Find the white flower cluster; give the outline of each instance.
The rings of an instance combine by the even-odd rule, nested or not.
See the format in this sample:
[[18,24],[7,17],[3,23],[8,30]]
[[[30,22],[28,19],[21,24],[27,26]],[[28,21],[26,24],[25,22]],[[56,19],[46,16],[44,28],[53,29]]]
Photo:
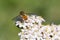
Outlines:
[[26,16],[29,18],[22,23],[20,21],[16,21],[16,27],[18,24],[20,29],[21,27],[21,32],[19,33],[18,34],[20,38],[20,40],[60,40],[60,25],[53,25],[55,24],[47,25],[42,25],[42,22],[46,22],[45,21],[42,17],[34,15],[28,16],[30,15]]

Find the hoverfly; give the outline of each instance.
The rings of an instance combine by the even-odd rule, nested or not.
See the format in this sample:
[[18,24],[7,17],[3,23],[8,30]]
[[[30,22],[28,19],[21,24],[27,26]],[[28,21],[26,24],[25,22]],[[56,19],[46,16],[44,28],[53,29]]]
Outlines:
[[[14,23],[17,24],[16,22],[19,21],[22,23],[26,20],[28,19],[27,16],[24,11],[20,11],[19,15],[13,18],[14,21],[17,21]],[[19,25],[20,24],[16,25],[19,29]],[[23,27],[20,28],[23,29]]]
[[25,21],[23,20],[27,20],[28,19],[27,16],[24,11],[20,11],[19,15],[13,18],[14,21],[20,21],[21,23]]

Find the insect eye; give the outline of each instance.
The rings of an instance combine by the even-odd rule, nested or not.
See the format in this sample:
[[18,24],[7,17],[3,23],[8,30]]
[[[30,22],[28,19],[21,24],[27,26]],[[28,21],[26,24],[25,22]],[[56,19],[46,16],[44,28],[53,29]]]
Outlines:
[[20,15],[24,15],[24,11],[20,11]]

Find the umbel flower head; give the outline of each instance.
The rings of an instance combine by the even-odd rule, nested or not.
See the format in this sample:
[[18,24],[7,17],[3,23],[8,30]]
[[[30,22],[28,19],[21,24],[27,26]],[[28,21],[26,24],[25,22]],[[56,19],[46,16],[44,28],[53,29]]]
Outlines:
[[20,34],[19,32],[18,35],[20,38],[20,40],[60,40],[60,25],[53,25],[55,24],[47,25],[42,25],[42,22],[46,22],[45,21],[41,16],[33,15],[26,15],[27,19],[28,20],[24,20],[23,18],[23,22],[19,21],[16,21],[16,26],[18,26],[21,30]]

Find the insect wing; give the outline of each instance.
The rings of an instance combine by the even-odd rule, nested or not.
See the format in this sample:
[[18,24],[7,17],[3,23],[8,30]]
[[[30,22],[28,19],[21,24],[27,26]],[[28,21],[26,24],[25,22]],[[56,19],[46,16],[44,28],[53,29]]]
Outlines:
[[11,20],[23,22],[23,20],[21,16],[17,16],[15,17]]

